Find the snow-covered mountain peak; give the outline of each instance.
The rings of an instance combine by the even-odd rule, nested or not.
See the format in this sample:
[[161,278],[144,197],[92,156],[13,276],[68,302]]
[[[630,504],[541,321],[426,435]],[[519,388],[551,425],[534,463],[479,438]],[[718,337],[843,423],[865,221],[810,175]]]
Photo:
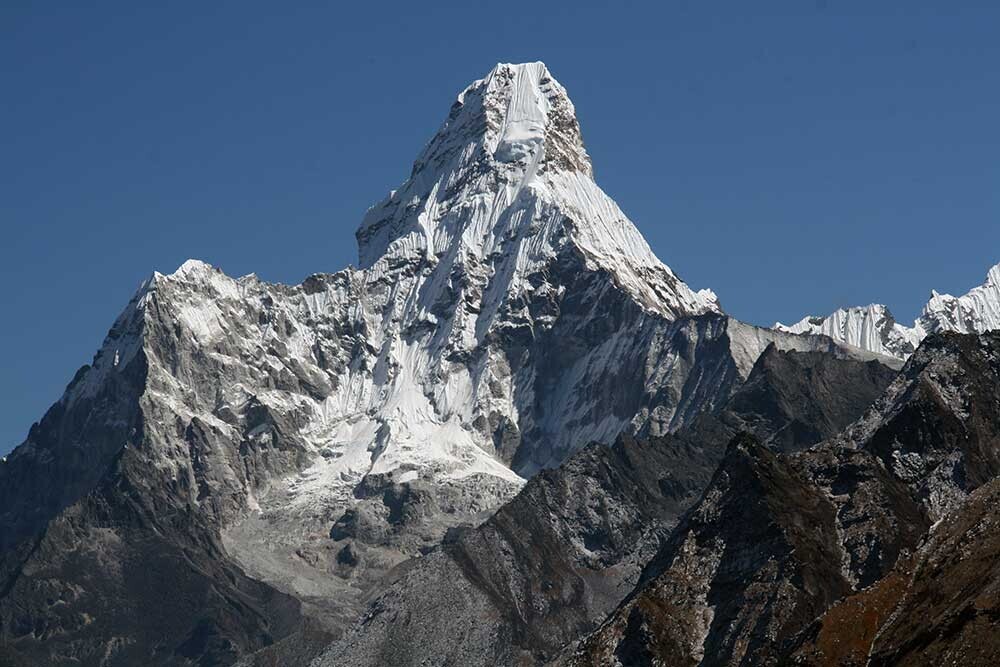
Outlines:
[[838,310],[825,317],[808,316],[790,327],[777,322],[773,328],[786,332],[800,334],[825,334],[839,341],[877,353],[904,359],[914,351],[927,334],[943,331],[954,331],[964,333],[981,333],[1000,328],[1000,263],[988,270],[985,283],[958,297],[933,290],[919,317],[910,328],[897,323],[886,306],[875,304]]
[[139,291],[144,292],[154,289],[156,285],[163,282],[178,283],[203,284],[212,282],[212,280],[220,277],[228,279],[220,269],[200,260],[192,258],[185,261],[172,272],[165,274],[155,270],[151,277],[140,286]]
[[964,295],[958,297],[933,291],[918,320],[915,325],[928,333],[945,330],[964,332],[981,332],[1000,328],[1000,264],[996,264],[989,270],[984,284],[973,288]]
[[461,95],[459,99],[467,99],[478,94],[482,96],[482,104],[487,113],[486,148],[498,161],[506,162],[521,160],[544,159],[546,167],[576,171],[592,176],[592,166],[584,146],[574,107],[565,90],[550,74],[543,62],[521,64],[498,64],[485,79],[475,83]]
[[180,265],[176,271],[171,275],[182,276],[209,272],[216,270],[209,264],[197,259],[188,259]]
[[520,64],[499,63],[484,77],[474,82],[459,94],[445,122],[415,162],[413,171],[415,176],[429,169],[433,171],[457,158],[457,166],[467,167],[484,160],[525,165],[535,162],[544,162],[545,167],[592,173],[591,163],[584,147],[574,107],[562,85],[552,77],[543,62]]
[[915,350],[922,336],[916,332],[898,324],[892,314],[886,306],[878,304],[859,307],[841,308],[825,317],[809,316],[792,325],[784,325],[779,322],[774,325],[774,329],[795,334],[820,334],[829,336],[835,340],[882,355],[899,358],[905,358]]
[[[458,96],[442,126],[415,160],[410,178],[380,204],[371,209],[357,232],[361,268],[369,267],[388,254],[433,257],[460,243],[479,256],[491,253],[503,238],[517,233],[496,228],[519,223],[524,217],[504,216],[506,210],[517,205],[520,192],[536,186],[540,176],[554,170],[576,172],[589,180],[592,173],[590,161],[585,151],[572,103],[564,90],[542,63],[497,64],[487,75],[468,86]],[[480,215],[462,216],[460,211],[452,211],[453,203],[481,209]]]
[[[91,363],[77,372],[67,391],[0,469],[0,546],[62,514],[56,536],[35,552],[59,552],[69,539],[96,547],[67,557],[95,564],[83,574],[106,572],[105,563],[145,563],[163,545],[206,573],[202,578],[181,577],[198,591],[208,586],[252,613],[293,604],[234,578],[238,570],[294,596],[330,630],[338,628],[397,564],[440,543],[449,527],[479,522],[519,491],[528,476],[562,463],[590,442],[612,443],[625,431],[664,435],[723,407],[768,346],[842,354],[828,338],[793,336],[746,325],[723,315],[711,291],[694,292],[658,260],[633,224],[595,183],[570,100],[543,64],[501,65],[463,92],[440,130],[418,159],[409,180],[368,213],[358,233],[361,267],[310,276],[297,285],[267,283],[252,274],[236,279],[197,259],[145,280],[114,324]],[[115,568],[102,589],[136,609],[157,601],[147,587],[122,589]],[[70,633],[65,638],[106,655],[106,641]],[[115,654],[121,664],[142,662],[140,653]],[[43,604],[38,617],[48,623],[51,604]],[[262,635],[241,620],[230,627]],[[586,544],[586,560],[604,558]],[[178,625],[178,642],[194,636]],[[224,615],[212,627],[231,626]]]
[[405,266],[412,272],[426,270],[448,274],[458,273],[493,283],[491,297],[500,299],[522,287],[523,280],[566,253],[581,255],[590,269],[606,271],[645,308],[672,317],[721,310],[712,291],[693,292],[657,259],[640,233],[594,181],[590,160],[584,147],[573,105],[564,89],[542,63],[498,64],[488,75],[467,87],[458,97],[442,127],[418,157],[408,180],[379,204],[370,209],[357,232],[360,267],[376,280]]

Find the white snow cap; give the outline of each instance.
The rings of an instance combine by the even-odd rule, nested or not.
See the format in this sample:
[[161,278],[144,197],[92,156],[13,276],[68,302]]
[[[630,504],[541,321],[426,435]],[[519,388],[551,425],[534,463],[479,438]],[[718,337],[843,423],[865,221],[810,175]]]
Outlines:
[[191,259],[184,261],[175,271],[170,277],[177,277],[192,276],[211,272],[215,271],[214,267],[207,263],[197,259]]
[[485,77],[474,82],[459,94],[445,122],[414,163],[414,174],[443,164],[458,153],[461,163],[468,165],[489,156],[499,162],[529,161],[543,151],[550,162],[558,161],[562,167],[592,174],[590,160],[584,148],[573,105],[564,89],[550,74],[543,62],[520,64],[498,63]]
[[573,105],[564,89],[541,62],[498,65],[459,94],[444,124],[415,161],[410,178],[384,201],[370,209],[357,232],[361,269],[421,260],[433,264],[447,256],[474,257],[477,264],[488,263],[498,254],[516,258],[515,281],[551,260],[568,243],[580,251],[595,270],[608,270],[643,306],[673,317],[722,310],[711,290],[693,291],[656,258],[644,238],[619,208],[594,182],[591,162],[585,148]]
[[922,335],[897,323],[887,307],[880,304],[871,304],[863,307],[842,308],[825,317],[809,316],[790,326],[776,322],[773,328],[793,334],[817,334],[826,335],[838,341],[879,354],[903,359],[913,352],[920,341]]
[[[529,160],[539,151],[546,150],[546,158],[564,168],[592,175],[592,167],[584,146],[574,107],[565,90],[552,76],[542,61],[524,64],[498,64],[485,79],[476,82],[460,95],[459,100],[469,99],[474,110],[475,101],[496,114],[491,119],[487,112],[486,147],[499,161]],[[472,100],[478,95],[482,96],[481,100]]]

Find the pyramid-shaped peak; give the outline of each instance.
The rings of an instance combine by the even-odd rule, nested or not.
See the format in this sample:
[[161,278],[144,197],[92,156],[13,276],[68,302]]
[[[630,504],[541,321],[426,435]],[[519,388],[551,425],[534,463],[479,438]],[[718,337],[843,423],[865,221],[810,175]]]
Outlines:
[[372,269],[375,277],[395,267],[420,265],[448,276],[494,276],[489,286],[493,297],[522,288],[521,282],[534,272],[544,273],[556,257],[582,256],[590,267],[604,269],[614,276],[617,286],[629,292],[644,307],[671,316],[721,311],[716,296],[709,291],[693,292],[657,258],[634,225],[594,181],[572,101],[542,62],[521,64],[499,64],[460,93],[443,125],[415,162],[411,177],[379,204],[370,209],[357,232],[360,269]]
[[544,63],[539,61],[528,63],[497,63],[484,78],[474,82],[459,95],[459,102],[470,93],[483,89],[495,95],[490,100],[508,109],[513,105],[522,105],[517,110],[531,113],[535,108],[523,105],[548,102],[553,103],[562,98],[572,106],[565,89],[552,75]]
[[456,157],[463,161],[485,159],[499,164],[536,165],[542,168],[579,172],[591,177],[592,167],[584,146],[574,107],[564,87],[553,77],[543,62],[517,64],[499,63],[484,77],[475,81],[460,93],[445,122],[414,165],[414,174],[428,167],[436,171],[453,163]]

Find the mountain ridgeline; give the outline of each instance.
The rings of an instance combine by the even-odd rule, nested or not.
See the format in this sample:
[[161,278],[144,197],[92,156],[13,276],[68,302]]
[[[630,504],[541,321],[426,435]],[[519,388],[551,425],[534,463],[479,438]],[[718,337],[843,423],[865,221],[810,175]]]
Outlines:
[[1000,328],[1000,263],[989,270],[984,284],[973,288],[964,295],[957,297],[932,291],[930,299],[911,328],[899,324],[885,305],[875,304],[863,307],[842,308],[825,317],[808,316],[792,326],[776,324],[775,329],[789,332],[827,335],[841,342],[880,354],[903,359],[912,354],[923,338],[932,333],[946,331],[969,333],[983,333]]
[[[955,550],[967,547],[953,525],[989,526],[998,456],[998,347],[998,275],[964,297],[937,296],[913,330],[898,326],[880,307],[770,329],[729,318],[710,289],[693,290],[655,256],[634,225],[596,183],[573,104],[543,63],[501,64],[461,92],[404,183],[368,211],[357,231],[359,267],[310,276],[299,285],[270,284],[252,275],[234,278],[196,259],[145,280],[110,330],[100,350],[0,467],[0,665],[117,666],[311,665],[742,664],[921,661],[924,649],[940,659],[987,656],[992,601],[966,596],[949,606],[922,593],[937,584],[929,564],[971,577]],[[983,535],[969,548],[978,562],[989,562],[995,542]]]

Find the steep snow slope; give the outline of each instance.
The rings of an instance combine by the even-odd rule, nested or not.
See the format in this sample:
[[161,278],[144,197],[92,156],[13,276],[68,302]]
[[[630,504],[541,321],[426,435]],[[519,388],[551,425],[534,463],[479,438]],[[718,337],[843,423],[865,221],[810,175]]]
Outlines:
[[1000,328],[1000,263],[990,269],[985,283],[972,289],[965,295],[957,297],[932,291],[930,299],[912,327],[906,327],[896,322],[886,306],[875,304],[838,310],[826,317],[809,316],[790,326],[776,323],[774,329],[792,333],[824,334],[844,343],[880,354],[904,359],[912,353],[926,335],[941,331],[953,331],[963,333],[980,333]]
[[654,256],[645,240],[618,207],[593,181],[590,159],[585,150],[571,100],[541,62],[518,65],[501,64],[460,94],[447,120],[416,161],[409,181],[369,212],[358,231],[360,264],[376,278],[403,262],[426,260],[437,280],[426,281],[419,291],[422,298],[408,305],[408,317],[426,316],[447,279],[458,272],[469,279],[482,302],[476,316],[452,325],[468,336],[482,335],[495,321],[503,301],[526,287],[523,282],[551,262],[568,245],[581,254],[587,269],[608,271],[618,285],[651,310],[671,317],[721,311],[714,294],[708,290],[693,292]]

